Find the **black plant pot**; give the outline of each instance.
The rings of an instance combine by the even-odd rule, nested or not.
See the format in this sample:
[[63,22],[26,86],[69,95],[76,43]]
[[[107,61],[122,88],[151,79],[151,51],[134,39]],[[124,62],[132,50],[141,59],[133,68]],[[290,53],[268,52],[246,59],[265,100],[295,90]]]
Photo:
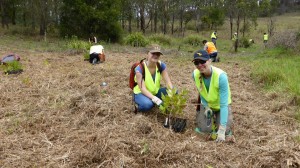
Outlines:
[[23,70],[21,69],[17,70],[12,70],[4,72],[6,74],[19,74],[23,72]]
[[165,128],[170,128],[171,125],[171,127],[174,131],[175,132],[184,132],[185,130],[185,128],[187,124],[187,119],[172,117],[171,120],[168,116],[165,120],[164,125]]

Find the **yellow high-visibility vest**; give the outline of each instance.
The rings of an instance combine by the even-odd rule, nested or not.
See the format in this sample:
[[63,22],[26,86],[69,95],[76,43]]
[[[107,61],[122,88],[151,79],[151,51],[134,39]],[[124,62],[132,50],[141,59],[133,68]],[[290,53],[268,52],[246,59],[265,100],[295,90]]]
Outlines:
[[[157,94],[159,89],[160,89],[160,85],[161,75],[159,71],[157,65],[156,68],[155,80],[154,82],[151,74],[145,62],[143,62],[144,66],[145,76],[145,81],[141,81],[146,83],[145,84],[145,85],[147,89],[151,94],[155,95]],[[133,90],[134,93],[137,94],[141,93],[141,91],[138,85],[136,85]],[[136,83],[137,82],[136,77],[135,75],[134,79]],[[159,63],[161,64],[160,60]]]
[[[207,102],[209,107],[214,110],[220,110],[220,103],[219,84],[219,80],[220,74],[225,73],[224,71],[216,67],[212,66],[212,74],[209,89],[209,91],[208,92],[205,86],[203,77],[200,78],[201,74],[199,70],[197,69],[195,69],[193,73],[194,73],[195,83],[199,93]],[[231,94],[229,84],[228,85],[228,104],[231,104]]]
[[266,40],[267,42],[268,38],[268,34],[264,34],[264,40]]
[[217,37],[214,31],[211,35],[211,38],[215,38],[216,40]]

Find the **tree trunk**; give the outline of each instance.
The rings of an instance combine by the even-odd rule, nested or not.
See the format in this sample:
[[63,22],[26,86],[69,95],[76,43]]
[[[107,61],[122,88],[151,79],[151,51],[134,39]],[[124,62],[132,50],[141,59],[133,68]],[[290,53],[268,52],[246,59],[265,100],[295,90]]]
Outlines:
[[9,24],[8,26],[9,20],[9,18],[7,13],[8,13],[7,11],[8,7],[6,2],[5,0],[1,0],[0,2],[1,16],[1,20],[2,28],[3,28],[7,27],[5,28],[9,29]]
[[41,10],[40,15],[40,30],[39,34],[42,36],[44,36],[46,32],[47,24],[47,10],[48,12],[47,0],[43,0],[45,1],[41,1],[40,4],[40,10],[41,8],[40,12]]
[[14,2],[12,4],[12,14],[11,23],[14,25],[16,25],[16,6]]
[[171,29],[171,33],[173,36],[174,32],[174,28],[175,18],[175,13],[173,11],[172,16]]
[[196,30],[198,34],[200,30],[199,25],[200,15],[197,11],[196,16],[196,22],[195,26],[196,24]]
[[233,34],[233,18],[231,13],[230,16],[230,32],[231,36],[230,34],[230,40],[232,38]]
[[236,24],[237,24],[237,32],[236,30],[237,34],[237,40],[235,42],[235,52],[237,52],[238,48],[239,38],[238,34],[239,36],[239,31],[240,21],[240,17],[238,13]]
[[164,6],[163,10],[164,8],[163,13],[163,34],[167,34],[167,30],[168,18],[168,5],[167,0],[164,0]]
[[154,18],[154,32],[157,33],[157,29],[158,17],[158,10],[157,12],[158,8],[157,10],[157,5],[155,5]]
[[182,37],[183,33],[183,10],[181,7],[180,14],[179,18],[180,16],[179,24],[180,22],[180,32]]
[[145,33],[145,20],[144,13],[145,7],[143,2],[140,7],[140,20],[141,30],[143,33],[144,35]]
[[242,30],[243,37],[245,37],[245,33],[246,25],[246,16],[244,14],[243,21],[243,32]]

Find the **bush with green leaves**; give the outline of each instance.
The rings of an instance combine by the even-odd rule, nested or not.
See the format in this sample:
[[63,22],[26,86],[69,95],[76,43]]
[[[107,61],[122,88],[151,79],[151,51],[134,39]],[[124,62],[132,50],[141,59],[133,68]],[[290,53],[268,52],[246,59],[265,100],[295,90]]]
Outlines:
[[169,117],[173,117],[178,115],[182,115],[183,113],[183,109],[186,107],[187,103],[187,97],[188,91],[184,89],[182,92],[177,93],[177,89],[174,88],[170,90],[167,90],[167,95],[162,95],[163,105],[159,106],[161,111],[164,115],[168,115]]
[[90,59],[90,55],[87,51],[85,54],[84,52],[83,58],[84,56],[84,60],[89,60]]
[[247,48],[251,46],[251,44],[248,39],[249,38],[243,37],[239,40],[239,46],[245,48]]
[[188,44],[192,46],[197,46],[202,45],[202,39],[201,41],[200,37],[194,35],[190,35],[190,36],[185,37],[183,41],[185,44]]
[[13,73],[18,73],[23,71],[23,68],[20,62],[15,60],[14,61],[8,62],[3,65],[2,64],[2,68],[4,72],[4,73],[8,74]]
[[67,41],[67,46],[69,49],[73,49],[79,52],[83,52],[88,51],[91,45],[89,42],[80,40],[76,37],[78,36],[72,36],[70,40]]
[[148,41],[142,33],[138,32],[137,33],[133,33],[129,35],[125,38],[125,44],[130,45],[136,47],[144,47],[148,44],[150,43]]
[[152,43],[156,43],[162,45],[171,45],[171,43],[172,39],[169,37],[165,35],[161,34],[154,34],[156,35],[152,35],[149,37],[148,38]]

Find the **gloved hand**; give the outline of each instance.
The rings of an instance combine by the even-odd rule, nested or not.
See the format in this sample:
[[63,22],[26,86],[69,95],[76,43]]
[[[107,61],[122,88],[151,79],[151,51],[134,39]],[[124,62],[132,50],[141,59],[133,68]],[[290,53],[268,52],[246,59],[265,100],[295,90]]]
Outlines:
[[217,137],[216,142],[221,142],[225,141],[225,138],[226,126],[219,125],[219,128],[217,132]]
[[156,105],[160,106],[162,104],[162,100],[155,96],[152,98],[152,100]]

